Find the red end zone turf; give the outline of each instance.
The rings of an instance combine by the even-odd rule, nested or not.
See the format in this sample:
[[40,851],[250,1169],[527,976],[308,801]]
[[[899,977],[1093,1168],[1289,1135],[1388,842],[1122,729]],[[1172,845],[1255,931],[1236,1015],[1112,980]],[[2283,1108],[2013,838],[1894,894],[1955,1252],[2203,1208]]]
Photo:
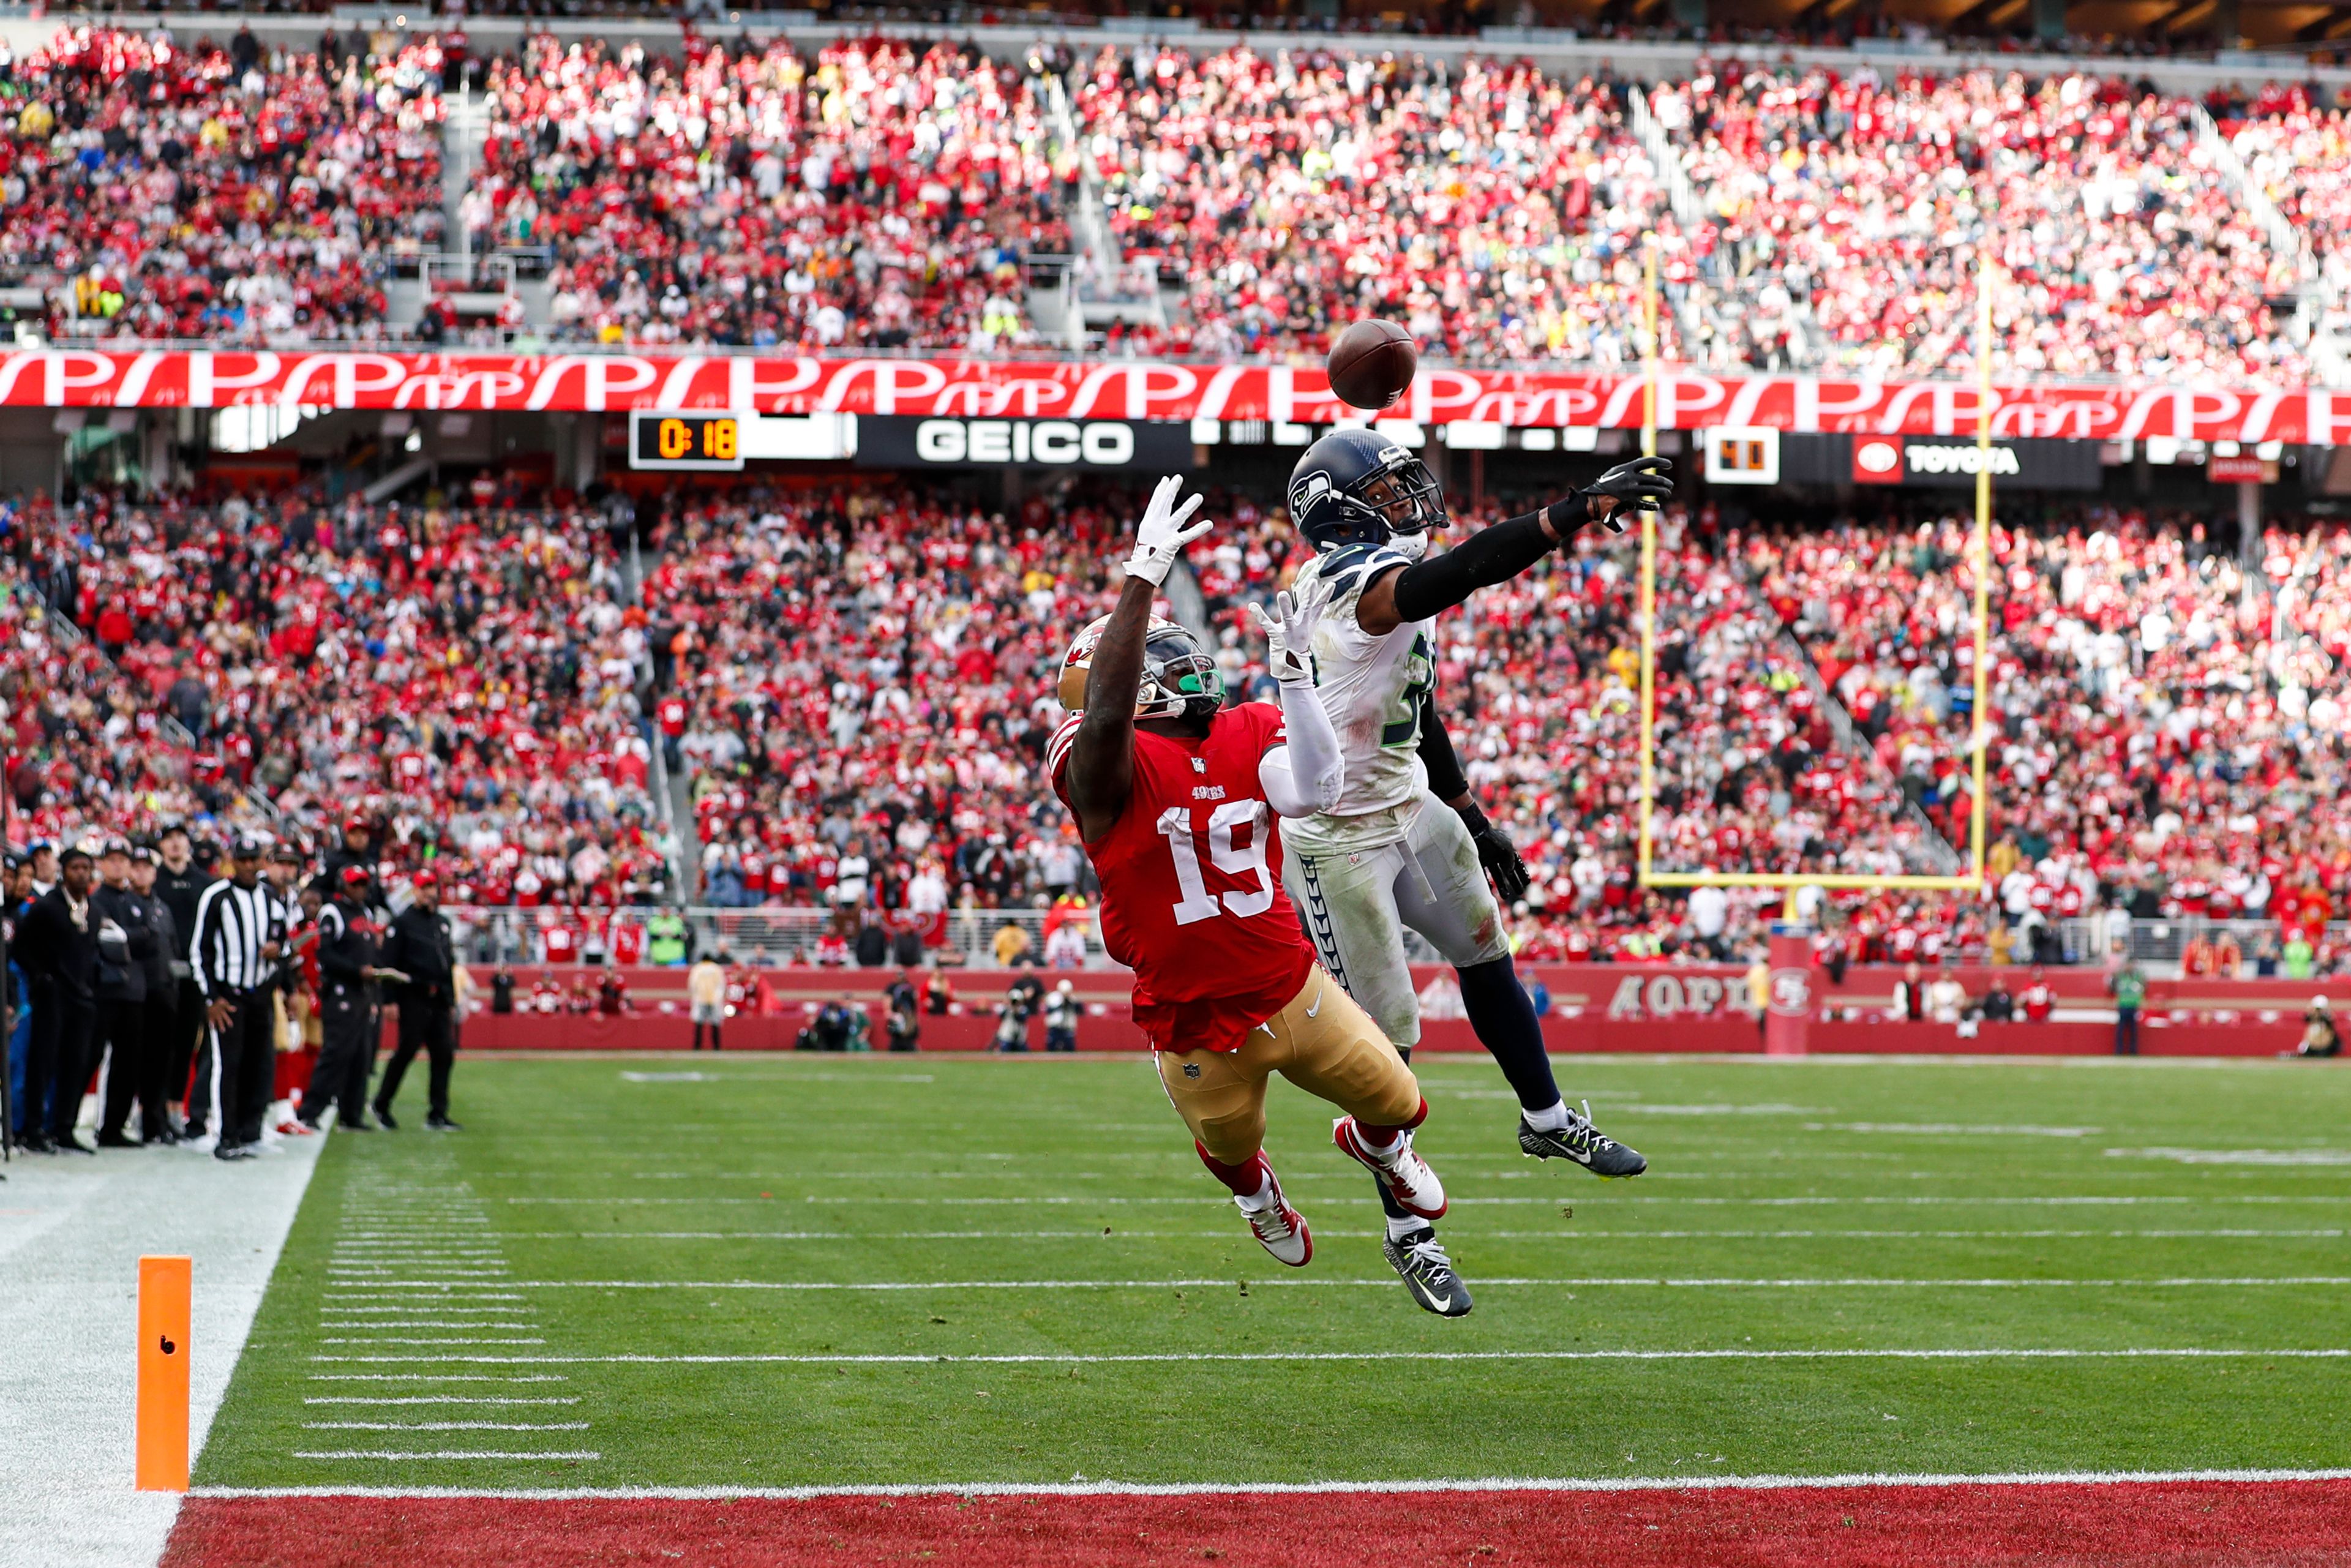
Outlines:
[[1219,1563],[1233,1568],[1358,1568],[1604,1563],[1616,1568],[1697,1564],[1812,1568],[1822,1564],[1910,1565],[2310,1564],[2351,1563],[2351,1480],[2007,1483],[1612,1490],[1547,1490],[849,1497],[734,1499],[317,1496],[192,1497],[183,1505],[162,1568],[522,1568],[575,1564],[742,1568],[773,1564],[984,1563],[992,1568],[1083,1568]]

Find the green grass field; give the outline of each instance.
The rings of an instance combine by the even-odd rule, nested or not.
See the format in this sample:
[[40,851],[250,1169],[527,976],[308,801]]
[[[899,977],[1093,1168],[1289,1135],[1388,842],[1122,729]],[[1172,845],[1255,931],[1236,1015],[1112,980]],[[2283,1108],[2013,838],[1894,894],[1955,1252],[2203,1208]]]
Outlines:
[[1139,1059],[671,1057],[465,1060],[457,1076],[462,1134],[336,1135],[325,1154],[196,1476],[218,1486],[684,1487],[987,1481],[1185,1481],[2118,1470],[2342,1466],[2351,1461],[2351,1077],[2331,1067],[2277,1062],[1562,1059],[1562,1083],[1653,1164],[1637,1182],[1610,1183],[1517,1156],[1505,1085],[1483,1056],[1423,1058],[1433,1113],[1421,1143],[1454,1197],[1443,1231],[1479,1307],[1458,1323],[1416,1312],[1380,1258],[1369,1181],[1329,1145],[1329,1112],[1285,1084],[1274,1087],[1269,1149],[1317,1237],[1312,1268],[1284,1270],[1256,1247]]

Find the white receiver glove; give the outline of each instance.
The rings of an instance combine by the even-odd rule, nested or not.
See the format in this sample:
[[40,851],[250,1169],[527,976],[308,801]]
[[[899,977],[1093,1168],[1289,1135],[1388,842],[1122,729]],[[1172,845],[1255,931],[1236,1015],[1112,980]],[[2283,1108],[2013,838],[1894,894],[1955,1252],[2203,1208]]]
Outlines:
[[1186,528],[1186,519],[1202,505],[1204,497],[1196,495],[1176,506],[1185,481],[1179,476],[1163,477],[1155,489],[1144,517],[1136,529],[1134,552],[1123,565],[1128,576],[1143,579],[1155,587],[1163,585],[1176,561],[1186,545],[1210,531],[1214,524],[1206,518]]
[[1268,752],[1260,761],[1259,779],[1268,800],[1280,817],[1301,817],[1334,809],[1343,793],[1345,770],[1338,738],[1314,685],[1310,655],[1314,620],[1290,592],[1277,594],[1273,614],[1258,605],[1256,614],[1269,642],[1269,668],[1279,683],[1280,706],[1284,716],[1287,743]]
[[1311,652],[1313,620],[1287,590],[1276,595],[1274,610],[1270,614],[1262,604],[1254,606],[1255,614],[1268,643],[1269,671],[1282,686],[1313,683]]

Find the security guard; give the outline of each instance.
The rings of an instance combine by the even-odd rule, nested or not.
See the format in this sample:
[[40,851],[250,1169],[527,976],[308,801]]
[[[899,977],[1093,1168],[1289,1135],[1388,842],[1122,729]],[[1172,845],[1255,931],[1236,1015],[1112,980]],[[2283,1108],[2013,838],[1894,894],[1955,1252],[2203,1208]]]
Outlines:
[[378,964],[383,930],[378,911],[370,904],[371,874],[366,863],[347,861],[337,876],[333,897],[319,913],[318,956],[323,1044],[302,1101],[301,1120],[315,1131],[328,1105],[338,1108],[338,1127],[353,1132],[373,1130],[366,1115],[366,1094],[381,1030],[378,982],[401,977]]

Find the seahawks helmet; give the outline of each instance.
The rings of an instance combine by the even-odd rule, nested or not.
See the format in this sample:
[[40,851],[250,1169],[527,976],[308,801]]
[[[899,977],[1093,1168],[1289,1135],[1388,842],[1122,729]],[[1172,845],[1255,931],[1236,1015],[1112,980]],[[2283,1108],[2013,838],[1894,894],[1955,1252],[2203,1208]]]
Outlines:
[[1292,524],[1320,552],[1352,544],[1383,544],[1403,538],[1410,554],[1426,548],[1426,534],[1444,524],[1446,517],[1437,479],[1423,460],[1394,439],[1368,429],[1350,428],[1328,434],[1308,448],[1294,469],[1288,495]]
[[[1182,624],[1154,617],[1148,625],[1134,718],[1207,717],[1224,706],[1224,690],[1214,661],[1198,639]],[[1058,695],[1063,706],[1073,713],[1085,706],[1085,688],[1092,658],[1111,617],[1103,616],[1086,626],[1068,651],[1061,670]]]

